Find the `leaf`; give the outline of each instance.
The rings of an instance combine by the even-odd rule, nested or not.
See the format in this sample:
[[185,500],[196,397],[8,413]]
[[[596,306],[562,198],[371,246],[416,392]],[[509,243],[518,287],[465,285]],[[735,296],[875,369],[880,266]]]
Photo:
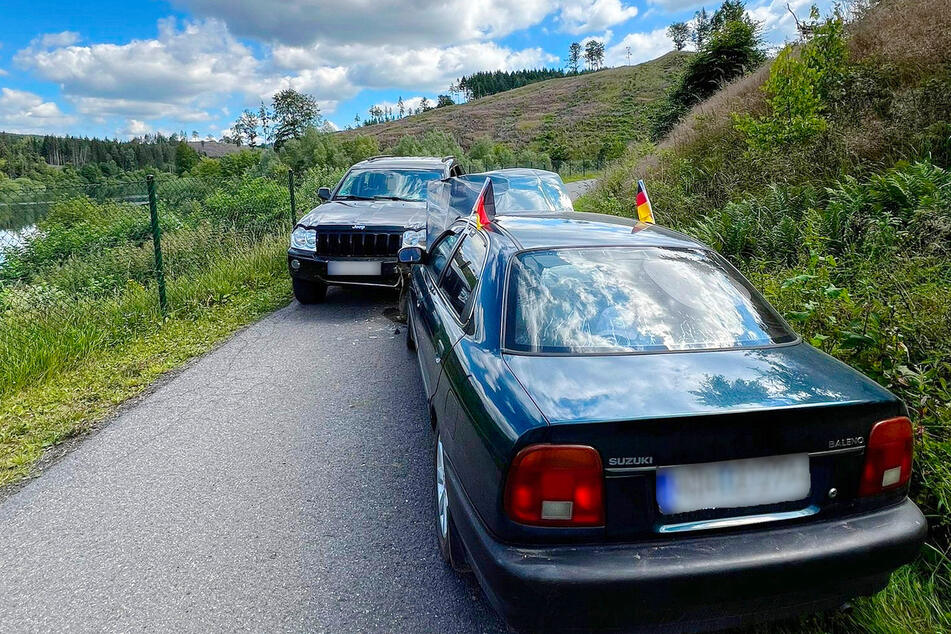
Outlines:
[[802,274],[787,279],[783,281],[781,287],[785,288],[810,280],[815,279],[815,275],[806,274]]
[[874,345],[877,342],[872,338],[864,334],[848,331],[844,331],[843,337],[840,341],[840,345],[845,348],[856,348],[870,346]]

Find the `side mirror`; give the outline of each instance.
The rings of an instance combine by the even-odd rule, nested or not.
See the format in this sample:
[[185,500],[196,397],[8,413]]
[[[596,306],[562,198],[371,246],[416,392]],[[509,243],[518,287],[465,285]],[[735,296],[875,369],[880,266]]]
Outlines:
[[317,192],[317,197],[323,201],[328,201],[331,197],[331,192],[330,188],[326,187],[320,187]]
[[399,262],[409,264],[422,262],[424,255],[424,248],[417,246],[405,246],[400,249],[398,253],[398,258]]

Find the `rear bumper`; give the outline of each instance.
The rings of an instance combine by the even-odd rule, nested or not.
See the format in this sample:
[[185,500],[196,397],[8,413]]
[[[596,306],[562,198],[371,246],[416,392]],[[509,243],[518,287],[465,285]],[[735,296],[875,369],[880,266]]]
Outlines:
[[324,283],[330,285],[353,286],[367,286],[396,288],[400,286],[399,262],[392,258],[347,258],[354,261],[369,262],[380,262],[382,275],[378,276],[328,276],[327,271],[327,264],[330,259],[316,256],[312,253],[290,249],[288,253],[288,271],[293,278]]
[[683,537],[637,544],[567,545],[528,547],[504,544],[492,538],[459,490],[458,483],[450,472],[452,512],[476,576],[492,603],[514,627],[528,629],[600,629],[692,631],[734,626],[834,607],[854,596],[873,593],[884,587],[892,570],[914,559],[927,533],[926,520],[911,500],[865,515],[822,522],[738,533]]

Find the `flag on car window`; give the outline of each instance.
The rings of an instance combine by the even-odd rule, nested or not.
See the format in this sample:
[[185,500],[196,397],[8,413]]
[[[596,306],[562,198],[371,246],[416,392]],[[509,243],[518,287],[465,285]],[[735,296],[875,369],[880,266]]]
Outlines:
[[491,179],[487,178],[474,205],[473,212],[476,218],[477,228],[482,229],[488,226],[492,221],[496,214],[493,183]]
[[652,206],[643,180],[638,180],[638,185],[636,199],[637,220],[641,222],[651,223],[655,223],[655,219],[653,213]]

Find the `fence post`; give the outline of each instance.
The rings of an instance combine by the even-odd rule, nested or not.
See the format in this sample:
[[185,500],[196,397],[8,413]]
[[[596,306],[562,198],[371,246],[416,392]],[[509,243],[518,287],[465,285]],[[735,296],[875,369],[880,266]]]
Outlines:
[[292,230],[296,223],[296,210],[295,187],[295,182],[293,169],[288,169],[288,183],[290,198],[290,216],[291,226]]
[[160,237],[160,227],[157,208],[154,175],[150,174],[147,177],[147,186],[153,241],[156,280],[157,284],[160,310],[163,317],[167,317],[168,309]]

